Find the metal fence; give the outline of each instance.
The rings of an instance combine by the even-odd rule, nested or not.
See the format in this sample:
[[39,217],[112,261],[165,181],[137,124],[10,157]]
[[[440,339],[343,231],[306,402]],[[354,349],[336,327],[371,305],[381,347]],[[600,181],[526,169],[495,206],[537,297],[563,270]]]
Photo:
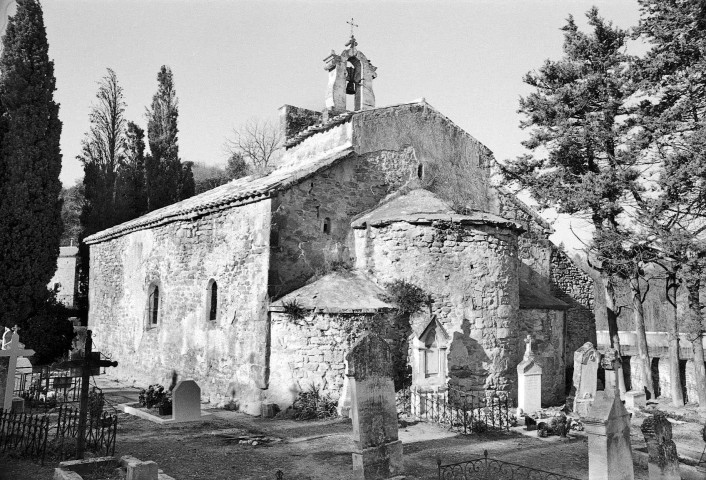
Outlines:
[[435,392],[423,391],[414,387],[408,387],[397,392],[397,401],[398,413],[407,415],[422,421],[427,421],[438,423],[463,434],[480,433],[489,430],[508,430],[513,423],[514,417],[510,412],[511,402],[506,395],[484,397],[452,389],[447,389],[441,392]]
[[[66,405],[61,405],[49,414],[36,415],[23,413],[16,413],[0,409],[0,453],[5,453],[11,450],[21,455],[44,462],[47,452],[61,460],[72,458],[76,451],[76,440],[78,436],[79,410]],[[117,415],[103,412],[97,415],[88,415],[86,426],[85,439],[86,449],[103,456],[112,456],[115,452],[117,425]]]
[[13,395],[25,399],[25,408],[31,412],[37,410],[45,412],[59,404],[68,403],[74,403],[79,402],[82,378],[70,370],[53,370],[48,367],[43,367],[39,372],[25,372],[16,377]]
[[440,458],[437,462],[438,468],[438,480],[469,480],[473,479],[504,480],[578,480],[577,478],[568,476],[561,474],[532,468],[516,464],[495,459],[489,458],[486,449],[483,457],[452,464],[442,465]]
[[[117,415],[103,412],[99,415],[88,415],[86,426],[85,439],[86,449],[103,456],[114,456],[115,449],[117,426]],[[74,454],[75,440],[78,436],[79,410],[62,404],[58,409],[58,416],[55,431],[55,446],[57,455],[63,460]]]
[[43,465],[46,451],[49,428],[49,418],[45,415],[40,416],[21,413],[16,413],[0,408],[0,453],[4,453],[11,450],[23,455],[40,460]]

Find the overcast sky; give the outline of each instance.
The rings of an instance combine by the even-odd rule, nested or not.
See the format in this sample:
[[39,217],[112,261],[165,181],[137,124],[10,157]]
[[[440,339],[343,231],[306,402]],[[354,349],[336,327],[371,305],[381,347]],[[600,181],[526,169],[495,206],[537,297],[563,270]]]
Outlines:
[[110,66],[124,89],[128,118],[145,127],[145,109],[156,89],[156,73],[163,63],[172,67],[179,99],[179,143],[181,159],[212,164],[226,163],[222,144],[233,128],[251,117],[276,118],[279,106],[287,104],[322,110],[327,79],[322,60],[334,49],[339,54],[351,34],[346,21],[355,18],[358,46],[379,70],[374,89],[378,107],[422,97],[504,159],[522,153],[521,141],[527,136],[518,128],[518,97],[528,93],[521,76],[547,59],[561,56],[562,27],[568,14],[573,14],[585,28],[585,12],[595,3],[604,16],[623,28],[636,24],[639,11],[635,0],[584,1],[574,0],[400,1],[329,1],[123,0],[43,0],[44,16],[58,86],[55,98],[59,103],[63,129],[61,142],[63,157],[62,180],[67,187],[82,176],[82,168],[76,157],[88,125],[88,114],[99,80]]

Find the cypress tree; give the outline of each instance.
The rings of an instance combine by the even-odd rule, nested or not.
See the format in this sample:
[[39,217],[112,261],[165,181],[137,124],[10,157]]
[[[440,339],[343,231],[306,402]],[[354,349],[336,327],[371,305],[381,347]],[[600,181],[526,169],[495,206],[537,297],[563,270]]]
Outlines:
[[43,306],[47,298],[47,285],[55,273],[62,230],[59,174],[61,169],[60,137],[62,125],[58,117],[59,106],[54,100],[55,82],[53,62],[49,60],[47,39],[41,6],[37,0],[17,0],[16,14],[9,19],[0,60],[0,224],[0,310],[0,324],[8,326],[16,323],[23,324]]
[[147,210],[147,201],[145,179],[145,152],[144,129],[132,122],[128,122],[126,134],[126,145],[124,162],[119,169],[116,184],[116,209],[118,220],[117,224],[142,216]]
[[178,155],[178,129],[177,125],[178,113],[178,102],[175,91],[172,72],[170,68],[163,65],[157,75],[158,89],[153,98],[151,106],[147,111],[148,125],[148,137],[150,153],[146,160],[148,203],[148,210],[151,211],[179,201],[194,194],[194,183],[192,170],[190,165],[182,165]]

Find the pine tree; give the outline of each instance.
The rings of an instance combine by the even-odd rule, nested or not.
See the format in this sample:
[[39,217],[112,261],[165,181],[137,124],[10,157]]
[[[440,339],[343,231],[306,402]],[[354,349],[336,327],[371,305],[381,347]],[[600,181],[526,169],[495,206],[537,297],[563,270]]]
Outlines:
[[171,69],[163,65],[157,75],[158,89],[153,97],[151,108],[147,110],[148,125],[147,129],[150,153],[146,160],[148,203],[148,210],[151,211],[187,198],[194,194],[194,182],[191,165],[182,165],[178,155],[178,129],[177,125],[178,115],[178,103]]
[[[671,325],[670,351],[671,370],[678,368],[678,329],[687,334],[693,350],[698,398],[700,406],[706,409],[706,370],[704,364],[702,303],[699,298],[699,292],[706,269],[706,247],[703,237],[704,227],[702,219],[706,213],[706,59],[706,3],[669,0],[658,2],[640,0],[641,19],[635,33],[648,42],[651,48],[639,64],[640,86],[644,94],[635,122],[639,126],[636,144],[657,166],[652,196],[644,201],[646,213],[643,217],[664,257],[672,281],[680,279],[688,291],[688,310],[680,325]],[[672,379],[673,391],[681,387]],[[675,391],[672,396],[681,398],[681,392]]]
[[3,49],[0,61],[0,238],[0,324],[10,326],[16,323],[22,325],[46,303],[48,284],[56,269],[62,230],[59,174],[61,169],[59,105],[54,101],[55,82],[53,62],[49,60],[47,39],[41,6],[37,0],[17,0],[16,14],[9,19],[3,42]]
[[[624,53],[627,32],[604,20],[595,7],[586,13],[592,32],[588,34],[581,33],[571,15],[564,27],[564,57],[557,61],[547,60],[539,70],[526,75],[524,81],[536,90],[520,101],[520,112],[526,116],[520,127],[530,129],[530,138],[522,144],[536,154],[522,156],[506,168],[506,174],[528,189],[543,207],[555,207],[561,213],[589,215],[597,236],[605,239],[596,246],[605,247],[607,238],[614,239],[619,230],[618,216],[624,211],[626,197],[640,192],[633,153],[622,147],[626,141],[627,126],[621,122],[621,117],[627,114],[626,101],[634,92],[634,85],[628,73],[631,58]],[[619,349],[615,295],[613,280],[621,271],[611,271],[609,262],[600,266],[606,301],[606,311],[612,346]],[[649,390],[653,391],[643,318],[638,309],[634,309],[634,321],[638,335],[638,353],[643,365],[643,381]],[[630,281],[634,298],[641,299],[640,282]],[[601,258],[609,258],[600,252]]]

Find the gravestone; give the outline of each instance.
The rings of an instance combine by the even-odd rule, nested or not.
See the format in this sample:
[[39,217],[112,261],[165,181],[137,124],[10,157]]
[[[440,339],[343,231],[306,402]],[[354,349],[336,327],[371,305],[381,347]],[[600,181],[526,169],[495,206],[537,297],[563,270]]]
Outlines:
[[600,360],[600,364],[605,372],[605,384],[604,388],[605,394],[611,396],[615,395],[620,397],[620,386],[619,379],[621,374],[622,376],[621,358],[617,350],[613,348],[607,348]]
[[200,405],[201,399],[201,390],[197,383],[193,380],[184,380],[178,382],[172,392],[173,418],[174,422],[181,422],[201,419],[201,409]]
[[[598,393],[586,416],[582,418],[585,431],[588,435],[589,457],[589,480],[634,480],[633,462],[630,438],[630,415],[621,402],[619,393],[611,395],[603,391]],[[606,371],[606,376],[612,375],[616,391],[618,387],[617,371]]]
[[596,350],[591,342],[587,342],[574,353],[574,366],[573,383],[576,390],[573,409],[580,417],[584,417],[588,412],[596,396],[598,366],[600,359],[600,353]]
[[662,412],[655,412],[652,416],[645,419],[641,427],[647,446],[649,455],[648,464],[649,480],[680,480],[679,463],[676,446],[672,438],[672,428],[671,424]]
[[525,340],[526,346],[526,350],[522,361],[517,365],[518,381],[518,404],[517,415],[519,416],[525,413],[531,414],[541,409],[541,390],[542,368],[537,362],[531,348],[531,337],[529,334]]
[[10,330],[6,328],[2,342],[2,349],[0,349],[0,399],[2,399],[2,408],[9,411],[12,407],[13,397],[13,392],[15,384],[15,377],[18,358],[34,355],[35,351],[30,349],[25,349],[23,344],[19,340],[19,336],[17,332],[19,329],[16,325],[10,334]]
[[347,357],[351,396],[351,412],[353,427],[353,438],[356,451],[352,454],[354,475],[359,480],[375,480],[386,479],[399,474],[403,471],[402,444],[398,437],[398,430],[396,400],[393,379],[393,364],[390,348],[380,336],[367,331],[353,346]]

